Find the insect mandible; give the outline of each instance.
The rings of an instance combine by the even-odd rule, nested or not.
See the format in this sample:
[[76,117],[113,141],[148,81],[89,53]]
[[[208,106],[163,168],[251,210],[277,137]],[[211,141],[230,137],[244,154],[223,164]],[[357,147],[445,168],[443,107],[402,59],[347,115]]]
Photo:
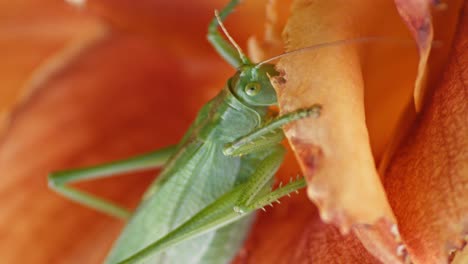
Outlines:
[[[107,258],[106,263],[207,263],[228,263],[241,246],[252,221],[252,212],[269,204],[290,193],[305,187],[305,180],[298,179],[273,191],[271,189],[275,174],[284,158],[285,150],[281,143],[284,138],[282,126],[299,119],[320,116],[321,105],[316,105],[273,118],[269,114],[269,107],[277,104],[277,97],[269,78],[279,75],[273,65],[268,63],[253,64],[227,33],[222,23],[240,0],[232,0],[209,24],[208,39],[221,56],[237,70],[217,96],[204,105],[183,138],[178,144],[143,155],[92,167],[55,172],[48,176],[49,187],[70,199],[103,212],[129,221]],[[68,186],[72,182],[101,178],[128,172],[157,167],[164,168],[156,181],[149,187],[136,211],[132,213],[118,205],[111,202]],[[225,40],[218,29],[220,25],[229,40]]]

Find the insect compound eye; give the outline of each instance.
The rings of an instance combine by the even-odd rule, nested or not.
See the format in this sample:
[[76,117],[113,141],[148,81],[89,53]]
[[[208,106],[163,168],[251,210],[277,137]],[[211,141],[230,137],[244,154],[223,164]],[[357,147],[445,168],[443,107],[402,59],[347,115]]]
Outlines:
[[255,82],[251,82],[246,85],[244,89],[245,89],[246,94],[250,96],[254,96],[258,94],[259,93],[261,89],[261,85],[260,84]]

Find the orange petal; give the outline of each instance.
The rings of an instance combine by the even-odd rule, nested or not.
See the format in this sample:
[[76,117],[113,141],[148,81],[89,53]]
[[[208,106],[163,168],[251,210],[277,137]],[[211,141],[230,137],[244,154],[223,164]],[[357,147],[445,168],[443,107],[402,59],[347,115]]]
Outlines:
[[463,264],[468,263],[468,247],[465,246],[464,250],[456,254],[451,264]]
[[[158,1],[140,1],[136,2],[131,0],[88,0],[86,4],[86,9],[103,18],[117,29],[121,29],[142,34],[158,43],[170,43],[176,47],[183,46],[187,39],[199,42],[204,48],[209,47],[206,54],[213,54],[214,50],[211,48],[206,40],[206,35],[209,23],[214,16],[214,10],[223,8],[228,1],[222,0],[208,0],[188,1],[184,0]],[[228,18],[225,23],[228,29],[238,43],[245,43],[249,35],[262,32],[263,27],[263,23],[265,16],[263,12],[265,3],[261,1],[243,1]],[[252,23],[252,21],[259,21],[259,23]],[[190,46],[185,46],[185,48],[190,48]]]
[[273,0],[269,0],[266,6],[265,12],[266,16],[266,20],[263,38],[259,38],[258,36],[253,36],[248,39],[248,50],[249,58],[254,62],[259,62],[284,52],[284,46],[281,34],[289,14],[291,1],[281,0],[283,1]]
[[430,51],[433,38],[433,28],[431,20],[430,5],[431,0],[395,0],[398,11],[405,22],[411,31],[418,45],[420,54],[420,58],[417,77],[415,84],[414,94],[416,111],[420,111],[424,95],[424,89],[427,85],[424,85],[426,66]]
[[282,200],[281,205],[271,211],[267,208],[267,213],[261,212],[259,217],[255,223],[253,231],[246,242],[245,247],[238,255],[234,263],[243,263],[247,264],[252,263],[258,264],[277,263],[321,263],[325,264],[336,263],[362,264],[365,263],[379,263],[376,259],[369,254],[356,237],[352,234],[342,236],[336,227],[323,223],[318,216],[317,212],[303,194],[297,198],[286,198]]
[[62,2],[46,1],[1,1],[0,6],[0,56],[2,60],[0,67],[0,113],[0,128],[5,125],[5,121],[11,108],[20,100],[31,92],[31,87],[42,77],[34,70],[43,65],[47,65],[52,68],[68,59],[87,43],[96,37],[101,30],[100,22]]
[[[430,1],[424,0],[419,0],[403,1],[395,0],[399,12],[403,19],[406,23],[418,45],[420,55],[416,80],[414,84],[414,93],[413,91],[414,102],[409,102],[397,125],[398,128],[393,135],[393,139],[388,143],[385,151],[379,163],[379,171],[382,175],[387,167],[390,160],[400,143],[413,123],[425,100],[428,89],[432,87],[430,84],[438,82],[440,78],[439,76],[448,57],[457,19],[458,12],[462,1],[457,0],[450,2],[450,6],[439,2],[432,18],[430,11]],[[387,127],[383,126],[379,129],[387,129]],[[432,42],[435,38],[435,43]]]
[[[378,263],[365,249],[353,233],[343,237],[336,227],[323,223],[320,219],[316,207],[308,201],[304,192],[300,192],[299,196],[292,193],[291,197],[285,197],[281,199],[281,204],[276,205],[272,208],[266,206],[266,212],[259,211],[256,221],[243,249],[233,263],[253,264],[282,263],[347,263],[351,264]],[[277,175],[285,181],[292,175],[296,175],[299,170],[292,152],[289,152],[283,165]]]
[[[390,140],[400,115],[411,98],[418,57],[418,53],[408,45],[382,44],[368,43],[365,48],[358,45],[351,45],[330,47],[314,52],[304,52],[281,59],[279,67],[284,73],[284,77],[276,79],[281,111],[285,112],[319,103],[323,106],[323,113],[318,119],[300,121],[287,128],[287,134],[309,183],[308,192],[310,198],[318,205],[322,219],[337,224],[343,232],[354,225],[359,226],[355,233],[362,238],[368,249],[382,260],[400,261],[398,254],[399,243],[395,236],[394,226],[395,220],[376,170],[370,144],[375,155],[379,157]],[[288,51],[323,42],[342,39],[350,39],[360,36],[407,37],[407,32],[392,3],[387,1],[362,1],[351,6],[345,1],[310,2],[306,1],[295,1],[284,35],[288,44]],[[375,224],[380,219],[381,223],[368,230],[362,226]],[[385,27],[375,21],[385,21]]]
[[468,76],[468,6],[465,0],[464,6],[460,13],[457,31],[449,60],[441,80],[435,87],[435,91],[428,100],[411,133],[401,145],[390,165],[385,180],[385,185],[389,195],[391,204],[398,219],[401,234],[415,263],[447,263],[451,251],[459,249],[465,245],[468,232],[468,121],[468,98],[467,94]]
[[[4,205],[0,211],[0,221],[4,227],[0,241],[0,257],[4,263],[54,263],[58,262],[87,263],[98,263],[104,257],[121,226],[120,222],[73,203],[47,189],[46,176],[49,171],[98,163],[144,152],[176,142],[182,136],[201,104],[213,96],[224,83],[223,73],[231,69],[215,55],[202,57],[195,53],[183,57],[136,36],[111,36],[88,48],[65,67],[53,73],[15,114],[13,120],[0,144],[0,173],[2,177],[0,191]],[[143,188],[148,184],[152,173],[131,177],[124,177],[120,180],[111,179],[82,185],[87,189],[128,205],[135,205]],[[213,68],[217,69],[218,75],[214,74]],[[211,78],[199,78],[207,75]]]

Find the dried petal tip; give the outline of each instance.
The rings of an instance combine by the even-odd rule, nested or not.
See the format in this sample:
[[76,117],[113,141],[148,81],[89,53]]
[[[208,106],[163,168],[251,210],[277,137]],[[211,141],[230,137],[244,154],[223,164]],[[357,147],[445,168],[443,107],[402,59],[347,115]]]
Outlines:
[[447,248],[447,256],[449,263],[453,263],[452,262],[459,253],[462,254],[463,250],[465,249],[468,242],[468,234],[462,236],[458,239],[451,242],[453,243],[448,243]]
[[393,236],[394,234],[395,241],[400,242],[401,242],[401,236],[399,231],[398,226],[397,224],[393,224],[391,227],[390,231]]
[[412,262],[409,257],[408,252],[408,251],[405,245],[402,241],[400,233],[397,224],[393,224],[391,227],[390,232],[394,237],[393,237],[395,242],[399,244],[397,245],[396,250],[396,256],[401,257],[402,260],[403,258],[403,263],[412,263]]

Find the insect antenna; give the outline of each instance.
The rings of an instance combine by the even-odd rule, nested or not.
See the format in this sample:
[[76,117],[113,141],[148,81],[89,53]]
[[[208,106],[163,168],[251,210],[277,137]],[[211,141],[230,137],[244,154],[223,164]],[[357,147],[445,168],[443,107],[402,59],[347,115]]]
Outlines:
[[258,68],[262,65],[280,58],[286,56],[307,51],[315,50],[324,48],[329,47],[345,45],[352,44],[372,42],[382,42],[386,43],[390,41],[391,42],[404,43],[408,44],[414,42],[412,40],[404,39],[393,38],[383,37],[361,37],[359,38],[338,40],[329,42],[321,43],[305,47],[290,51],[281,54],[267,59],[260,62],[254,68]]
[[218,10],[215,10],[215,16],[217,20],[219,25],[223,32],[225,34],[229,41],[235,48],[239,54],[241,61],[245,64],[250,64],[250,62],[248,58],[244,53],[240,47],[231,36],[224,25],[219,15],[219,14]]

